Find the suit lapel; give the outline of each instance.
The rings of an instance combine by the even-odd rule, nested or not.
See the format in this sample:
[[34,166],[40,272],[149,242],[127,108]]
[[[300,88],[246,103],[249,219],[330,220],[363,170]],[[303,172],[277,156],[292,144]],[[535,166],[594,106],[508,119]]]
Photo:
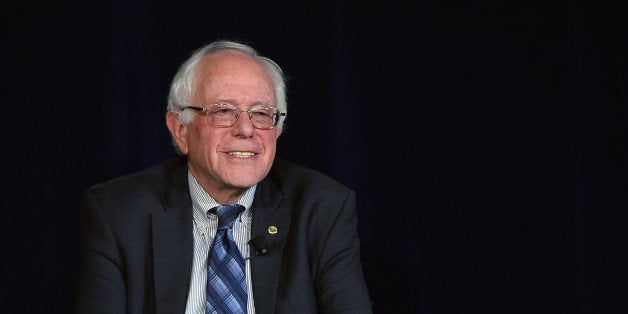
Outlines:
[[170,181],[166,198],[164,202],[166,206],[166,211],[153,213],[152,228],[155,301],[156,313],[182,313],[186,305],[189,287],[189,283],[193,254],[193,239],[192,230],[193,226],[192,207],[187,181],[187,167],[181,167],[174,170]]
[[267,178],[258,184],[253,207],[253,216],[251,237],[262,235],[266,238],[269,245],[268,253],[251,258],[251,269],[253,285],[253,290],[256,312],[263,313],[271,313],[275,312],[275,305],[284,247],[288,233],[290,222],[290,212],[280,210],[279,205],[283,197],[274,184]]
[[[187,179],[187,165],[173,170],[164,202],[167,211],[154,213],[152,221],[153,229],[152,233],[155,301],[155,313],[180,313],[184,311],[187,301],[193,254],[193,238],[192,231],[193,225],[192,206]],[[269,244],[269,252],[251,259],[251,269],[256,313],[274,313],[284,248],[289,229],[291,216],[289,208],[278,207],[284,197],[270,178],[267,177],[258,184],[252,210],[253,216],[251,236],[264,235]]]

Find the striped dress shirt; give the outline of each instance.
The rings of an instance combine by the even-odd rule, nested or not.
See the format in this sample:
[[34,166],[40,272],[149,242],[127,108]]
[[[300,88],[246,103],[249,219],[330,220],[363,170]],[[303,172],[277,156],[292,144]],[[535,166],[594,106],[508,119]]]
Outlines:
[[[188,183],[193,206],[193,212],[194,226],[193,230],[194,250],[189,293],[185,310],[185,314],[196,314],[205,313],[206,303],[208,255],[213,240],[217,230],[218,220],[216,215],[206,213],[212,208],[221,205],[217,202],[201,187],[192,174],[188,170]],[[250,239],[252,215],[251,208],[255,192],[256,185],[247,190],[237,203],[245,208],[233,225],[233,234],[237,246],[245,260],[245,271],[247,286],[247,314],[255,314],[252,286],[251,277],[250,260],[246,258],[250,256],[250,249],[248,243]]]

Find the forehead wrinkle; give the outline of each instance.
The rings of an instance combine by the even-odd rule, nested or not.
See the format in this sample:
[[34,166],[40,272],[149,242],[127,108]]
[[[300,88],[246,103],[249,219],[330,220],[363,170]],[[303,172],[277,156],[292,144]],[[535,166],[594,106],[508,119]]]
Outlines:
[[249,56],[239,52],[229,51],[223,51],[205,56],[201,61],[198,68],[197,79],[195,82],[195,91],[194,95],[195,99],[200,100],[204,103],[209,102],[216,103],[212,98],[226,100],[232,103],[238,103],[228,94],[232,91],[238,96],[251,97],[251,106],[256,105],[257,103],[268,106],[276,102],[275,87],[272,78],[265,68],[254,59]]
[[267,86],[240,84],[226,84],[223,82],[216,82],[211,80],[211,79],[200,85],[195,96],[197,100],[206,105],[224,102],[225,103],[229,103],[239,107],[244,106],[250,107],[258,105],[273,107],[275,102],[273,91],[268,89],[271,88]]

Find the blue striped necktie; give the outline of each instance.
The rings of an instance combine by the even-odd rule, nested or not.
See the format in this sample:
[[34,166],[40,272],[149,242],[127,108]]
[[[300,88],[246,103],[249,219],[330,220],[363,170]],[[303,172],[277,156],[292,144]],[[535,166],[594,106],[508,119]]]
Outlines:
[[209,212],[218,216],[218,228],[209,255],[207,286],[206,314],[241,313],[246,313],[247,309],[247,286],[245,278],[244,260],[234,240],[232,227],[234,222],[240,213],[244,210],[243,206],[235,204],[212,208]]

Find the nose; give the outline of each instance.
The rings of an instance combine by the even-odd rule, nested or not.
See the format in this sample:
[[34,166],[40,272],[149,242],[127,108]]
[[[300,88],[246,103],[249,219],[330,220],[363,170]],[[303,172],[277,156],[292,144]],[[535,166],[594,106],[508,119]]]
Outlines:
[[232,134],[235,136],[247,138],[252,136],[255,131],[255,127],[254,127],[250,118],[248,112],[240,112],[235,124],[232,127]]

